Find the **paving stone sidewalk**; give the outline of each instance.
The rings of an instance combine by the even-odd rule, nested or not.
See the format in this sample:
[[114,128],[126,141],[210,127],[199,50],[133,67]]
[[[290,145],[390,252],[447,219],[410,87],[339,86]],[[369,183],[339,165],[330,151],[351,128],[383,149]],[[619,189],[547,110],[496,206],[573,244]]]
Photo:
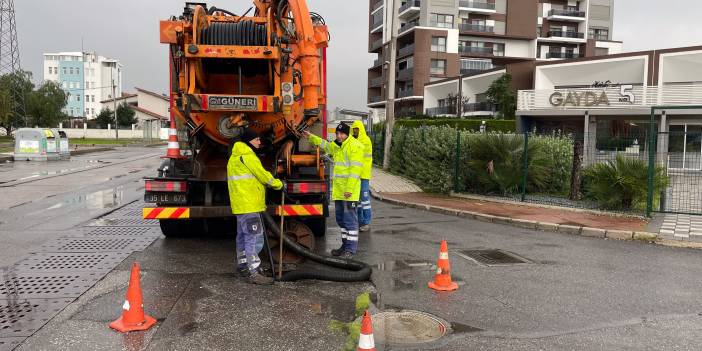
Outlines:
[[395,175],[393,175],[378,168],[373,168],[373,177],[370,183],[371,190],[376,193],[417,193],[423,191],[418,186],[409,180],[403,178]]

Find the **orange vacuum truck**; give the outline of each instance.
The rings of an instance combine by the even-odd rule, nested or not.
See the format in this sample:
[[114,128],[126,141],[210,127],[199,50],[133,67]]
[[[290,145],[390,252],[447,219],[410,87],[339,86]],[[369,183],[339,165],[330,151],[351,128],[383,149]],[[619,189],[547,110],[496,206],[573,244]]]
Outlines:
[[[287,183],[284,211],[286,237],[307,249],[313,249],[315,237],[325,235],[328,212],[328,176],[319,150],[300,137],[302,131],[308,130],[319,135],[325,134],[326,106],[326,52],[329,36],[323,17],[309,10],[304,0],[254,0],[252,7],[240,15],[202,3],[186,3],[183,14],[160,22],[160,42],[169,45],[171,116],[170,138],[177,136],[177,146],[173,138],[169,144],[169,151],[156,177],[145,180],[145,200],[149,206],[143,210],[143,218],[159,220],[163,234],[168,237],[235,230],[235,217],[231,214],[226,171],[231,144],[238,140],[245,128],[252,128],[262,135],[264,146],[259,153],[264,167]],[[268,191],[269,215],[277,217],[283,195],[277,191]],[[300,256],[286,249],[286,260],[295,261]],[[271,240],[272,249],[276,249],[277,240]]]

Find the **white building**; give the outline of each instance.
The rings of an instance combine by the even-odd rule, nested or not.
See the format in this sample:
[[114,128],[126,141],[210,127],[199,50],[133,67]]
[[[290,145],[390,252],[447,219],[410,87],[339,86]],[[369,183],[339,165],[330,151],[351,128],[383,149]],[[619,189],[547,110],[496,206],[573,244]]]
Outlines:
[[44,59],[43,76],[45,81],[53,81],[59,83],[68,95],[68,101],[64,111],[69,117],[93,119],[99,114],[101,107],[101,101],[112,98],[114,93],[117,97],[122,95],[122,65],[119,60],[106,58],[95,53],[83,52],[61,52],[57,53],[44,53]]
[[[136,87],[136,94],[125,93],[117,99],[116,105],[126,104],[136,112],[135,116],[138,121],[136,127],[141,129],[150,124],[153,128],[168,127],[170,112],[170,100],[168,96],[140,88]],[[101,109],[105,109],[114,110],[115,101],[112,98],[100,101]]]

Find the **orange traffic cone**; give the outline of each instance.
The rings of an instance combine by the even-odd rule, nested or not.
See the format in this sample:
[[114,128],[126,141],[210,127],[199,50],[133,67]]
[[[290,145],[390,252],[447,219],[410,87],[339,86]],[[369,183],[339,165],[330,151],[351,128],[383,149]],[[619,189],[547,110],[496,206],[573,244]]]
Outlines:
[[179,159],[184,157],[181,155],[180,146],[177,135],[177,130],[174,117],[171,117],[169,132],[167,152],[167,155],[162,158],[172,158]]
[[147,330],[155,324],[156,320],[150,316],[144,314],[142,298],[142,293],[140,285],[140,269],[139,264],[135,262],[132,267],[130,279],[125,301],[123,305],[123,313],[121,317],[115,321],[109,324],[110,327],[121,332],[140,331]]
[[370,316],[367,310],[366,310],[363,316],[357,351],[376,351],[373,334],[372,325],[372,321]]
[[429,288],[439,291],[452,291],[458,289],[458,285],[452,281],[450,273],[450,267],[448,253],[448,249],[446,240],[442,240],[440,250],[439,258],[437,264],[437,272],[435,276],[434,281],[428,283]]

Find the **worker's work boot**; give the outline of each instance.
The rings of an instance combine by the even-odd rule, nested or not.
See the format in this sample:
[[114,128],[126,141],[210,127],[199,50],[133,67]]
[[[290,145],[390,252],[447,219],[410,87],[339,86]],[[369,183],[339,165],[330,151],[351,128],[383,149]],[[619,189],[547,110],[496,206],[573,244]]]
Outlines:
[[267,277],[263,275],[257,271],[253,272],[252,271],[250,275],[248,278],[248,282],[252,284],[259,285],[272,285],[274,281],[273,278]]
[[247,268],[237,268],[237,272],[239,276],[240,277],[244,278],[248,278],[251,274],[250,270]]
[[362,232],[366,232],[370,231],[370,225],[362,225],[361,227],[360,225],[359,231]]
[[332,249],[331,251],[331,255],[335,257],[337,257],[341,256],[344,252],[344,247],[343,244],[340,248],[336,249]]
[[355,254],[347,251],[344,251],[339,257],[343,259],[353,259],[354,255]]

